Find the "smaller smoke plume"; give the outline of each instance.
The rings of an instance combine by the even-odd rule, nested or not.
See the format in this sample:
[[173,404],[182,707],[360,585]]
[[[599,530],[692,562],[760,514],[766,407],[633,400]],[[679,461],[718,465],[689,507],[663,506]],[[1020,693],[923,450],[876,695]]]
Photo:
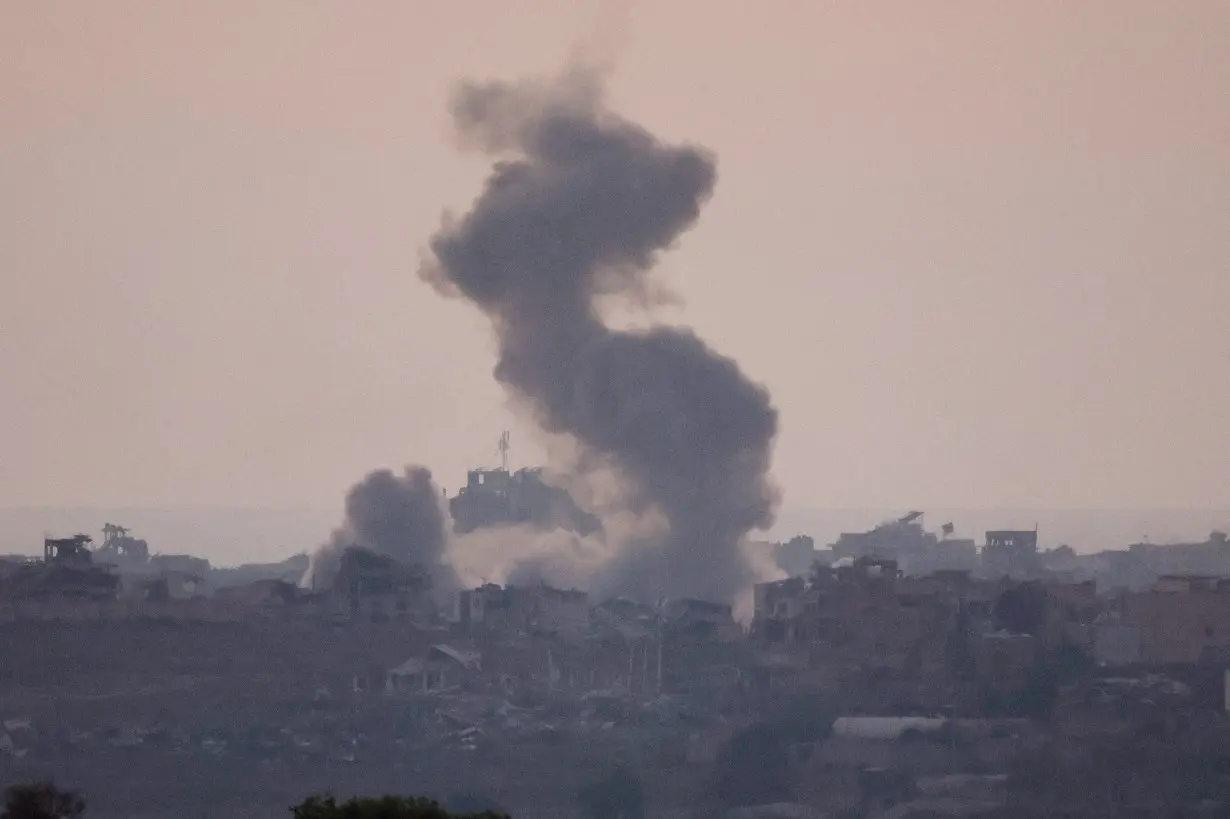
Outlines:
[[326,589],[337,573],[342,553],[349,547],[356,546],[390,557],[405,565],[418,565],[430,571],[437,589],[451,589],[457,586],[455,571],[444,561],[448,543],[448,516],[443,504],[442,491],[436,486],[428,469],[409,465],[401,476],[387,469],[374,471],[350,489],[346,496],[344,521],[327,542],[313,554],[302,585]]

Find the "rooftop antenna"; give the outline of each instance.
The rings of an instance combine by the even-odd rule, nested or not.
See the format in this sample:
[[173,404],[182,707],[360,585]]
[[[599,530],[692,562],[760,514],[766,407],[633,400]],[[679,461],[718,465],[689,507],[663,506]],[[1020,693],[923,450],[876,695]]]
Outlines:
[[508,472],[508,454],[510,447],[510,430],[504,430],[501,434],[497,448],[501,456],[501,466],[503,471]]

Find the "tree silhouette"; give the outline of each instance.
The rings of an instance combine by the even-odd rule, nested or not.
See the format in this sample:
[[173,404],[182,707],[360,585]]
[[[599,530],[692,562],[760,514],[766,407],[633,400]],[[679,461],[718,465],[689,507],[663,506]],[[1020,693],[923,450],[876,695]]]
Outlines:
[[615,769],[609,776],[582,789],[578,795],[578,800],[586,816],[592,819],[641,819],[644,815],[644,795],[640,779],[633,773],[622,766]]
[[434,801],[422,798],[391,796],[371,798],[352,798],[339,804],[332,795],[313,796],[291,810],[294,819],[510,819],[504,815],[488,811],[479,813],[451,813]]
[[84,801],[76,792],[58,789],[51,781],[11,786],[6,790],[3,812],[0,812],[0,819],[75,819],[83,814],[85,806]]
[[715,766],[716,780],[714,784],[715,795],[727,805],[742,806],[789,801],[792,795],[789,771],[789,757],[788,750],[775,726],[768,723],[760,723],[738,733],[720,750]]
[[1045,592],[1039,583],[1024,583],[1004,591],[996,601],[993,612],[996,627],[1013,633],[1040,636],[1045,625],[1046,615],[1046,603]]

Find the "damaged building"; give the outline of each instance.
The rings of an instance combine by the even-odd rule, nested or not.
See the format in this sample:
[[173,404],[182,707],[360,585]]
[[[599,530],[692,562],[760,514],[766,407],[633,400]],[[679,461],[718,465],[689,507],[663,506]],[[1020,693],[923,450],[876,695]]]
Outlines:
[[974,540],[952,537],[954,527],[945,523],[939,536],[923,527],[923,511],[913,511],[897,519],[885,522],[868,531],[859,533],[843,533],[830,547],[834,560],[868,558],[893,560],[906,575],[923,575],[942,570],[975,570],[978,565],[978,553]]
[[733,617],[732,606],[701,600],[691,599],[665,600],[660,613],[664,626],[674,634],[705,640],[716,640],[726,642],[739,640],[744,636],[742,629]]
[[1230,579],[1195,575],[1172,575],[1160,578],[1151,589],[1123,594],[1099,622],[1095,632],[1095,657],[1102,663],[1115,666],[1192,664],[1221,660],[1230,655]]
[[846,658],[912,674],[936,673],[957,616],[972,601],[991,594],[975,587],[967,572],[944,572],[920,578],[906,577],[895,561],[864,557],[828,568],[819,567],[809,580],[796,578],[755,586],[752,637],[758,646],[778,646],[819,659],[825,657],[834,660]]
[[511,472],[505,468],[472,470],[468,472],[466,485],[448,502],[455,532],[462,534],[478,529],[527,524],[543,529],[563,528],[583,536],[599,533],[602,527],[597,517],[579,508],[567,491],[545,482],[541,468],[526,468]]
[[558,589],[545,584],[525,586],[487,584],[476,589],[458,592],[455,619],[463,629],[471,629],[530,634],[552,634],[575,635],[586,629],[589,622],[589,597],[584,591]]
[[88,535],[79,534],[68,538],[48,538],[44,540],[43,560],[18,564],[0,579],[0,598],[12,601],[44,601],[63,600],[83,602],[103,602],[116,600],[119,578],[106,567],[96,564],[89,544],[93,541]]
[[427,693],[454,688],[482,672],[482,658],[480,653],[456,648],[445,644],[433,644],[423,657],[412,657],[385,674],[384,691],[388,694],[404,694]]
[[1141,591],[1152,587],[1161,577],[1183,575],[1230,576],[1230,542],[1223,531],[1212,531],[1205,541],[1161,544],[1143,542],[1131,544],[1126,550],[1108,550],[1079,558],[1088,575],[1095,577],[1103,590],[1123,589]]
[[346,549],[341,556],[339,568],[328,593],[333,610],[355,616],[367,616],[379,619],[406,617],[424,622],[434,619],[435,607],[431,595],[433,585],[429,573],[422,567],[402,564],[392,558],[360,547],[353,546]]
[[150,558],[149,544],[144,540],[133,537],[129,528],[107,522],[103,527],[103,542],[94,553],[97,562],[114,566],[121,569],[143,568]]
[[1009,577],[1015,579],[1026,579],[1038,577],[1042,571],[1041,557],[1038,548],[1038,531],[1034,530],[995,530],[987,531],[982,554],[982,572],[988,577]]

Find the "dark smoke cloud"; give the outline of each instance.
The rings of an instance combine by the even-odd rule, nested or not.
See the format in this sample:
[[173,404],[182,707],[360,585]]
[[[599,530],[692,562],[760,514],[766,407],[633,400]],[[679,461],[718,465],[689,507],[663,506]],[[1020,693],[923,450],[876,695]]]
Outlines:
[[442,492],[434,482],[430,471],[423,467],[409,466],[401,476],[389,470],[373,471],[348,491],[345,502],[345,518],[342,525],[312,557],[305,585],[327,586],[336,572],[341,555],[347,547],[359,546],[409,565],[416,564],[430,570],[437,588],[454,589],[457,582],[452,568],[444,563],[448,539],[448,518],[442,502]]
[[617,332],[604,324],[596,303],[603,297],[619,296],[641,305],[652,303],[659,288],[650,275],[657,256],[695,223],[716,182],[715,159],[701,148],[668,145],[602,106],[600,77],[576,70],[555,84],[465,84],[454,97],[453,116],[463,143],[498,158],[484,189],[467,215],[446,221],[429,245],[434,258],[423,267],[423,276],[443,293],[469,300],[491,317],[500,345],[495,377],[528,406],[545,432],[572,436],[583,449],[612,466],[628,485],[630,503],[655,507],[667,520],[666,534],[626,545],[602,571],[596,583],[607,591],[645,596],[667,594],[729,600],[750,581],[751,571],[740,546],[747,532],[771,524],[777,495],[767,476],[778,418],[766,391],[687,329],[660,327],[640,332]]

